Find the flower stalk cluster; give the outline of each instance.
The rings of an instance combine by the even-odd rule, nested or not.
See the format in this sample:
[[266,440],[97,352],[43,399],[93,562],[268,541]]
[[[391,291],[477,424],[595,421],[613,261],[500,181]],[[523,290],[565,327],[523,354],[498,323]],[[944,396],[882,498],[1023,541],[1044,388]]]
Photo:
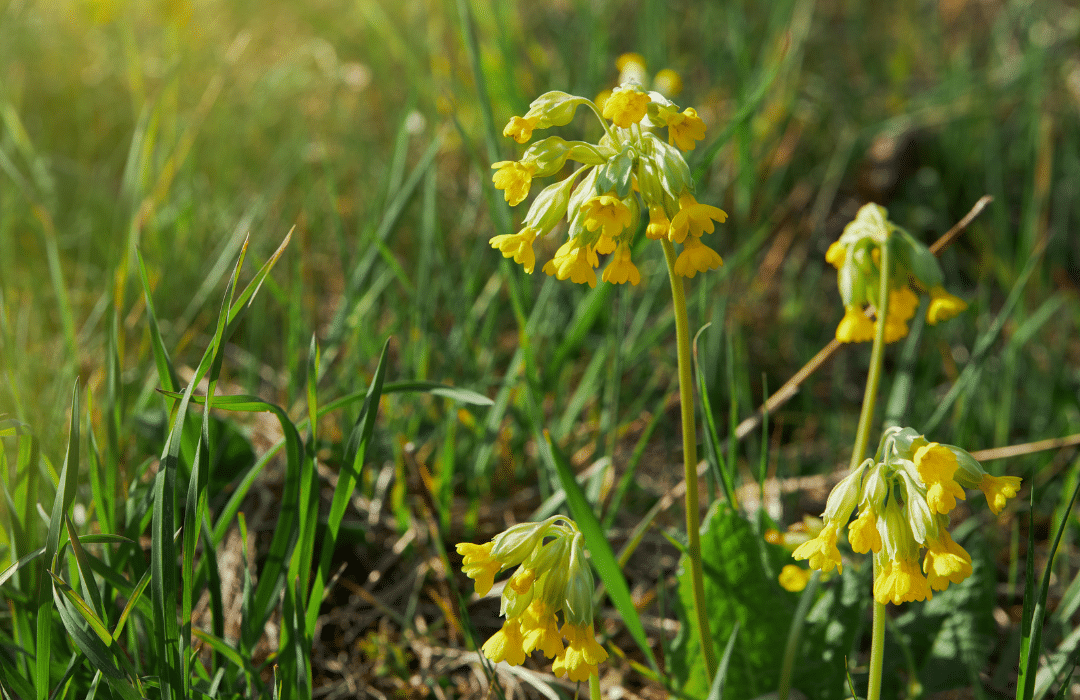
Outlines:
[[867,304],[878,309],[881,272],[881,248],[891,238],[893,264],[889,272],[889,295],[885,320],[885,342],[892,343],[908,334],[908,321],[913,318],[919,306],[919,292],[926,292],[930,298],[925,317],[931,325],[951,318],[966,309],[966,303],[943,289],[943,274],[937,259],[929,249],[887,218],[887,211],[879,205],[871,203],[863,206],[854,220],[847,225],[839,239],[831,245],[826,254],[826,260],[838,270],[838,285],[846,312],[835,332],[839,342],[865,342],[873,339],[876,321],[869,319],[863,310]]
[[[950,583],[959,583],[972,574],[971,556],[949,536],[949,515],[958,500],[965,500],[965,488],[981,489],[992,512],[998,514],[1020,487],[1020,477],[995,477],[986,472],[970,454],[961,448],[928,441],[911,428],[886,429],[874,458],[862,462],[831,491],[823,516],[824,526],[817,536],[794,549],[794,559],[809,561],[810,568],[828,572],[834,567],[842,571],[842,559],[837,545],[840,529],[847,525],[849,543],[855,553],[873,552],[875,564],[874,599],[882,604],[930,599],[933,591],[945,590]],[[858,516],[848,524],[857,507]],[[921,567],[919,559],[925,549]]]
[[[533,200],[519,232],[491,237],[491,245],[532,273],[535,267],[534,240],[551,232],[564,217],[568,223],[568,239],[543,266],[544,273],[595,287],[601,255],[612,254],[602,274],[603,282],[639,284],[642,275],[630,257],[642,217],[649,217],[644,235],[653,240],[663,240],[683,246],[675,265],[677,275],[693,278],[696,273],[716,269],[723,263],[721,257],[701,240],[702,234],[714,232],[714,222],[725,222],[726,212],[695,200],[693,179],[682,152],[695,148],[695,142],[704,138],[705,124],[693,108],[680,109],[658,92],[643,92],[630,82],[615,89],[600,108],[590,100],[558,91],[548,92],[533,101],[526,115],[513,117],[502,132],[522,144],[529,142],[534,131],[569,124],[579,106],[586,106],[597,116],[605,132],[598,142],[570,141],[554,136],[532,143],[520,160],[495,162],[493,181],[512,207],[527,199],[534,179],[558,174],[571,161],[581,165],[569,175],[541,191]],[[666,141],[655,132],[666,128]]]
[[584,544],[584,538],[573,521],[559,514],[539,523],[525,523],[513,526],[485,544],[459,543],[456,550],[463,556],[463,571],[474,580],[477,594],[484,597],[491,589],[496,575],[502,571],[518,566],[502,590],[500,614],[506,619],[502,628],[482,645],[483,654],[493,662],[505,661],[512,665],[521,665],[529,654],[537,649],[553,661],[552,669],[556,676],[566,676],[573,681],[583,681],[596,674],[598,664],[607,659],[608,654],[594,636],[592,599],[595,587]]

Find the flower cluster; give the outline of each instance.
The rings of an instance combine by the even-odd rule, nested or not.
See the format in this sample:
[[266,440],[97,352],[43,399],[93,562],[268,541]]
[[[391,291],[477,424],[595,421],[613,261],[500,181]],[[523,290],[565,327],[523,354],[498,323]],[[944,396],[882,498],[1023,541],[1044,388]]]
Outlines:
[[[1021,479],[1014,476],[996,477],[988,474],[970,454],[957,447],[930,442],[911,428],[889,428],[883,436],[876,455],[851,472],[831,492],[823,515],[824,526],[817,536],[797,547],[792,555],[798,560],[809,560],[810,567],[825,572],[843,567],[837,543],[840,528],[847,524],[857,506],[859,515],[848,527],[848,539],[855,553],[873,552],[875,565],[874,598],[881,604],[923,600],[932,597],[932,590],[944,590],[951,583],[959,583],[972,573],[971,556],[949,536],[949,513],[965,495],[964,488],[976,488],[984,492],[991,511],[999,514],[1008,499],[1016,495]],[[927,549],[920,568],[919,559],[923,549]]]
[[875,323],[864,312],[864,305],[879,306],[881,248],[891,237],[893,265],[889,271],[889,300],[885,323],[885,341],[892,343],[908,334],[907,322],[914,316],[919,304],[917,290],[929,293],[930,302],[926,312],[927,321],[932,325],[952,317],[966,309],[967,303],[943,290],[943,273],[936,258],[927,247],[887,219],[887,211],[879,205],[871,203],[863,206],[826,253],[826,260],[838,270],[838,285],[845,308],[845,314],[836,330],[836,338],[841,342],[864,342],[874,339]]
[[[607,659],[607,653],[594,637],[592,599],[595,588],[590,567],[585,557],[584,538],[573,521],[563,516],[555,516],[539,523],[525,523],[513,526],[485,544],[460,543],[456,549],[463,557],[463,571],[474,580],[477,594],[483,597],[491,590],[496,573],[514,567],[519,567],[506,583],[501,596],[501,614],[506,618],[502,628],[483,645],[482,652],[493,662],[506,661],[512,665],[520,665],[536,649],[554,660],[552,668],[556,676],[568,676],[571,681],[584,681],[597,672],[597,665]],[[561,628],[557,617],[560,611],[563,619]]]
[[[647,238],[683,245],[674,267],[677,275],[693,278],[696,273],[716,269],[723,263],[719,255],[701,241],[702,234],[714,232],[714,222],[725,222],[727,214],[716,207],[696,202],[692,176],[682,153],[704,138],[705,124],[692,107],[682,110],[658,92],[642,92],[633,84],[623,84],[604,101],[602,110],[588,99],[556,91],[538,97],[524,116],[512,118],[502,133],[523,144],[530,140],[534,131],[569,124],[579,106],[590,107],[604,127],[605,135],[595,144],[582,141],[568,142],[555,135],[532,144],[518,161],[495,162],[493,182],[513,207],[528,197],[533,179],[558,174],[569,160],[581,164],[572,174],[538,193],[517,233],[494,236],[489,243],[531,273],[535,266],[534,240],[550,232],[565,216],[568,222],[568,239],[542,268],[548,275],[596,286],[600,254],[613,254],[602,274],[603,282],[639,284],[641,276],[630,255],[642,216],[648,214]],[[653,132],[666,128],[667,142]]]

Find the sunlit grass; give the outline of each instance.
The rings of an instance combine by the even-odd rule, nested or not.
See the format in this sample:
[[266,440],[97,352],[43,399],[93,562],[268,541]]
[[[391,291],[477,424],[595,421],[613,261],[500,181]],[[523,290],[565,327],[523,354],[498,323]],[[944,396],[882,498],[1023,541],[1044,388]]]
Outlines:
[[[37,503],[50,514],[73,419],[81,424],[79,478],[67,494],[88,516],[72,525],[79,537],[150,535],[144,512],[176,406],[157,389],[183,391],[213,341],[221,299],[245,238],[250,238],[241,290],[292,229],[291,241],[222,352],[217,395],[252,394],[281,408],[305,441],[309,386],[321,406],[368,389],[387,338],[386,381],[424,380],[474,390],[495,400],[490,408],[416,391],[384,395],[351,504],[332,489],[304,537],[336,528],[340,551],[315,565],[326,584],[347,557],[412,533],[398,555],[424,574],[393,610],[410,627],[423,616],[433,645],[466,648],[446,545],[558,507],[562,485],[539,435],[545,429],[576,471],[595,466],[582,489],[619,545],[678,478],[678,414],[666,400],[675,387],[674,326],[660,256],[636,258],[645,281],[634,289],[574,289],[503,263],[486,242],[513,222],[490,181],[490,162],[521,155],[501,126],[547,88],[591,96],[614,85],[618,54],[639,51],[651,71],[670,66],[683,76],[682,104],[695,106],[708,125],[707,138],[689,155],[701,196],[732,214],[714,236],[726,266],[695,281],[688,295],[692,328],[709,323],[696,349],[722,455],[742,485],[767,477],[810,477],[835,470],[851,449],[866,354],[842,349],[769,419],[769,435],[728,442],[728,433],[829,341],[841,314],[824,252],[861,203],[873,198],[923,242],[932,242],[988,193],[995,201],[941,257],[946,276],[972,308],[950,324],[923,331],[911,348],[891,348],[882,400],[909,424],[973,450],[1080,433],[1078,314],[1080,194],[1080,61],[1075,52],[1080,12],[1055,0],[878,8],[793,0],[770,4],[565,3],[533,6],[460,2],[358,3],[0,2],[0,411],[7,503],[0,568],[46,543]],[[285,458],[267,457],[284,423],[215,411],[213,474],[206,510],[216,543],[248,517],[252,575],[264,572],[274,530],[245,503],[219,522],[253,455],[270,469],[258,488],[281,497]],[[1033,484],[1036,531],[1052,531],[1062,522],[1078,469],[1065,450],[987,464]],[[308,449],[326,489],[342,467],[361,411],[359,398],[326,412]],[[96,542],[86,547],[129,581],[95,580],[126,598],[146,569],[130,544]],[[1022,582],[1025,547],[1007,553],[1008,533],[982,549],[986,580]],[[1068,659],[1076,591],[1048,614],[1043,648],[1055,659]],[[659,567],[634,559],[628,576],[639,589],[667,600],[642,615],[674,617]],[[251,677],[272,686],[261,629],[247,627],[242,640]],[[0,619],[4,649],[28,644],[34,630],[28,614]],[[5,598],[28,605],[40,570],[28,565],[4,585]],[[141,603],[118,643],[137,651],[153,617]],[[769,514],[786,524],[802,517],[796,495],[766,501]],[[1009,686],[1012,662],[1001,661],[981,679],[988,689]],[[382,649],[407,648],[397,623],[377,628]],[[157,675],[158,651],[130,658],[139,677]],[[165,348],[180,383],[167,387],[154,354]],[[182,478],[192,463],[198,431],[191,429],[179,460]],[[1059,595],[1077,580],[1065,557],[1057,557]],[[372,568],[350,562],[340,576],[361,587]],[[984,604],[1008,612],[1020,600],[1012,589]],[[314,659],[330,659],[336,639],[314,637]],[[86,598],[76,560],[66,556],[72,591]],[[323,612],[348,607],[347,595],[334,593]],[[73,677],[84,692],[92,681],[86,663]],[[1026,518],[1003,520],[1025,542]],[[137,252],[145,263],[153,315],[144,293]],[[538,258],[547,259],[559,243],[537,241]],[[59,682],[69,658],[56,656],[51,678]],[[591,137],[593,127],[580,118],[566,128]],[[900,628],[919,639],[919,623],[904,617]],[[400,676],[406,686],[415,658],[409,650]],[[309,353],[313,334],[322,352],[317,371]],[[1061,551],[1075,547],[1075,529],[1066,527]],[[23,542],[11,525],[12,512],[28,529]],[[650,629],[654,652],[671,641]],[[342,677],[316,664],[321,683]],[[74,650],[62,626],[53,643]],[[19,677],[29,678],[31,663],[15,660]],[[1016,655],[1011,627],[1002,653]],[[120,611],[103,600],[111,625]]]

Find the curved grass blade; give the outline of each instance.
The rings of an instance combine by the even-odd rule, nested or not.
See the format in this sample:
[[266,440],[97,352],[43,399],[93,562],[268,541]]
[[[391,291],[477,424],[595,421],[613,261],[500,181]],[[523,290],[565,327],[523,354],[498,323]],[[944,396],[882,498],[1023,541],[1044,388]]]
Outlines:
[[659,672],[656,660],[646,639],[643,626],[630,594],[629,588],[597,518],[576,481],[568,463],[546,432],[538,443],[549,467],[555,470],[566,494],[566,500],[572,515],[584,536],[593,564],[612,602],[620,614],[626,627],[653,669]]
[[716,674],[712,683],[707,700],[722,700],[724,687],[728,669],[733,651],[735,642],[740,628],[740,622],[736,621],[734,625],[722,657],[719,662]]
[[[1042,634],[1053,562],[1065,530],[1070,520],[1069,516],[1080,492],[1080,481],[1078,481],[1056,531],[1051,546],[1040,584],[1038,597],[1032,600],[1030,619],[1028,615],[1028,592],[1025,593],[1024,610],[1024,631],[1030,634],[1023,634],[1016,698],[1029,700],[1033,697],[1038,663],[1042,650]],[[1029,567],[1029,581],[1033,578],[1032,559],[1035,548],[1031,548],[1028,555]],[[1029,586],[1025,591],[1032,591]],[[1035,499],[1032,495],[1032,506]]]
[[373,435],[378,406],[383,392],[389,345],[389,338],[384,344],[377,368],[369,386],[365,400],[349,438],[327,520],[318,567],[308,602],[305,626],[308,635],[313,635],[316,620],[325,590],[326,583],[330,578],[333,552],[347,505],[360,476],[367,448]]
[[705,324],[695,335],[692,345],[695,371],[704,422],[704,440],[709,461],[717,480],[721,485],[727,500],[734,507],[738,507],[731,475],[721,452],[720,441],[716,427],[714,415],[708,393],[705,374],[698,360],[697,342],[702,332],[706,330],[711,324]]
[[38,549],[25,555],[11,565],[0,574],[0,587],[6,584],[9,579],[17,572],[31,562],[44,554],[46,550],[45,546]]
[[[43,554],[45,563],[51,562],[58,549],[63,517],[74,500],[78,469],[80,433],[79,387],[76,381],[72,394],[72,405],[67,449],[54,499],[47,538]],[[49,675],[53,625],[49,609],[53,603],[53,596],[49,594],[52,587],[47,576],[43,572],[38,581],[35,650],[34,686],[37,700],[44,700],[48,694]]]

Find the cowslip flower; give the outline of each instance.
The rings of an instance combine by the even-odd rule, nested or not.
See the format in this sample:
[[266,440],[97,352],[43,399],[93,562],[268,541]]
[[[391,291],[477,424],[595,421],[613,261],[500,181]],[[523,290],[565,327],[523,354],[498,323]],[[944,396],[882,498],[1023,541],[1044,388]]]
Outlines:
[[505,661],[512,665],[521,665],[534,650],[553,660],[552,671],[573,681],[582,681],[597,673],[599,664],[608,659],[608,653],[594,638],[592,601],[595,585],[585,552],[584,539],[573,520],[557,515],[539,523],[525,523],[512,527],[485,544],[459,543],[456,550],[463,555],[462,570],[476,581],[477,595],[486,595],[492,588],[494,576],[503,570],[518,567],[506,583],[501,594],[500,614],[506,619],[501,628],[482,645],[483,654],[493,662]]
[[[988,474],[970,454],[958,447],[931,442],[911,428],[886,429],[874,458],[868,459],[844,478],[830,493],[819,534],[795,548],[793,555],[796,560],[808,560],[810,567],[825,572],[843,567],[838,541],[842,528],[847,524],[848,540],[854,553],[871,553],[875,564],[874,597],[879,602],[896,604],[932,598],[933,591],[945,590],[950,583],[959,583],[972,574],[971,556],[949,535],[949,514],[966,495],[963,488],[982,489],[992,512],[997,515],[1021,485],[1021,478],[1010,476],[996,477]],[[857,508],[858,516],[848,523]]]
[[[919,291],[928,294],[930,298],[926,313],[926,321],[932,325],[953,317],[967,308],[967,303],[943,289],[943,274],[937,260],[928,248],[887,218],[887,211],[879,205],[871,203],[863,206],[826,253],[826,261],[837,269],[839,288],[846,311],[834,334],[839,342],[866,342],[873,339],[876,321],[866,317],[865,308],[877,309],[879,303],[881,274],[887,274],[889,282],[889,300],[885,323],[885,340],[890,344],[908,335],[908,321],[914,317],[919,305]],[[887,241],[894,247],[892,270],[882,272],[880,263],[882,247]]]
[[[580,105],[589,108],[603,125],[605,135],[596,142],[568,141],[554,135],[531,144],[520,160],[495,162],[492,180],[513,207],[528,198],[534,179],[558,174],[570,162],[580,166],[557,183],[544,189],[534,200],[521,230],[492,237],[489,244],[531,272],[535,269],[534,241],[550,233],[563,218],[568,223],[566,240],[541,270],[560,279],[595,286],[602,256],[612,256],[601,276],[602,282],[639,284],[642,273],[631,257],[643,212],[648,212],[647,238],[682,245],[675,274],[688,277],[720,267],[723,259],[700,238],[728,218],[724,210],[696,200],[692,175],[682,153],[704,137],[705,123],[692,108],[681,109],[658,92],[645,92],[629,81],[614,91],[601,107],[584,98],[553,90],[535,99],[526,115],[512,118],[503,133],[525,144],[535,131],[568,124]],[[655,132],[667,129],[666,141]]]

